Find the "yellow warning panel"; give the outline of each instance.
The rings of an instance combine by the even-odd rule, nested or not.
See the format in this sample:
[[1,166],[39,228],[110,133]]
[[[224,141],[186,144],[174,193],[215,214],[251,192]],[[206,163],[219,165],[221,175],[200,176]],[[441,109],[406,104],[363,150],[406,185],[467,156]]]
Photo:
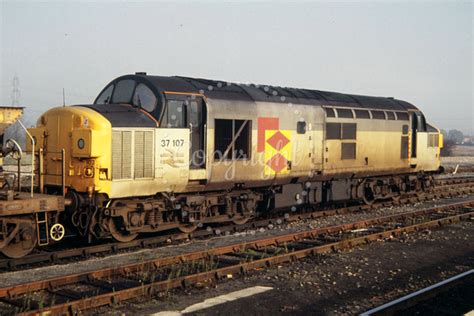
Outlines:
[[265,130],[265,160],[264,173],[265,175],[286,174],[290,172],[289,166],[291,159],[291,139],[292,131],[288,130]]

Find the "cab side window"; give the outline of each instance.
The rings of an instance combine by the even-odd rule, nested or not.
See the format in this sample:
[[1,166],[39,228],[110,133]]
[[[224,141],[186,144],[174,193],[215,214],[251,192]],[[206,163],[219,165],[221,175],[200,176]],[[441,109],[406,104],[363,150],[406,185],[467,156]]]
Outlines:
[[179,100],[168,100],[167,107],[163,117],[162,126],[170,128],[186,128],[186,107],[183,101]]
[[424,115],[420,113],[417,113],[417,124],[418,132],[426,132],[427,128],[426,127],[426,121]]

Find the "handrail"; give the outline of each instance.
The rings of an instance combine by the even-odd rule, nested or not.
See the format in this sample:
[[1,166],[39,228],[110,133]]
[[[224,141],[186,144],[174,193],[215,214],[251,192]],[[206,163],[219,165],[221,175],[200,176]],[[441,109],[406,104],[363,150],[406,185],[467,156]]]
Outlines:
[[[65,151],[64,147],[60,152],[47,152],[50,154],[57,155],[59,156],[56,161],[61,163],[61,169],[59,173],[49,173],[45,172],[42,164],[44,163],[43,152],[43,148],[40,147],[37,153],[33,151],[22,151],[26,154],[30,154],[32,157],[32,162],[31,171],[21,171],[21,167],[14,173],[18,175],[18,180],[24,174],[29,174],[33,180],[33,192],[34,188],[38,188],[43,191],[44,180],[43,179],[44,176],[61,178],[60,179],[63,195],[66,193],[65,184],[65,168],[66,170],[65,161]],[[38,159],[34,158],[37,155],[39,155]],[[35,165],[37,161],[40,165]],[[36,183],[35,179],[38,179],[38,183]]]
[[31,171],[31,186],[30,188],[31,190],[30,195],[32,199],[34,195],[34,179],[35,173],[34,175],[35,151],[35,140],[21,121],[22,120],[18,119],[18,122],[24,130],[30,139],[32,144],[32,152],[33,154],[31,155],[32,159],[31,162],[32,166]]

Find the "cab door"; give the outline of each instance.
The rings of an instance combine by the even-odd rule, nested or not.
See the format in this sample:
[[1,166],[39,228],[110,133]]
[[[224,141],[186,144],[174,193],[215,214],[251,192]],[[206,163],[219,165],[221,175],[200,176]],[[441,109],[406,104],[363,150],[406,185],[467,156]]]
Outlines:
[[170,92],[166,94],[167,103],[165,109],[161,126],[171,130],[178,129],[186,130],[187,134],[179,136],[185,138],[187,146],[185,149],[187,153],[186,157],[189,157],[186,161],[188,170],[187,176],[189,180],[203,180],[207,178],[206,167],[206,139],[207,123],[206,125],[207,112],[204,100],[201,95],[174,93]]
[[171,191],[180,190],[184,189],[188,182],[189,175],[190,131],[186,123],[186,106],[182,100],[176,99],[168,99],[162,120],[161,127],[156,129],[156,151],[155,176],[161,183],[164,190]]
[[426,123],[425,118],[423,114],[419,112],[414,112],[411,116],[411,127],[410,134],[411,132],[410,145],[411,148],[410,153],[410,165],[416,165],[419,157],[419,154],[424,152],[418,150],[420,147],[421,149],[425,148],[427,140],[426,137]]
[[417,142],[418,122],[418,118],[417,113],[412,113],[411,118],[411,137],[410,141],[411,147],[410,158],[411,156],[411,163],[416,163],[417,151]]
[[206,150],[205,145],[207,126],[206,118],[207,116],[205,103],[202,97],[192,96],[185,99],[186,111],[187,115],[186,122],[189,129],[190,137],[190,179],[202,179],[206,178]]

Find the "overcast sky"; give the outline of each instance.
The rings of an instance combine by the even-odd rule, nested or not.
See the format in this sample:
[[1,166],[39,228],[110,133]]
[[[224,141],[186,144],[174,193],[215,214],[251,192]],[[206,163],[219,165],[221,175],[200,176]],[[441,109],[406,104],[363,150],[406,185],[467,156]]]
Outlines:
[[299,3],[271,2],[251,3],[191,2],[187,3],[86,1],[80,3],[0,1],[1,19],[1,105],[11,105],[12,80],[16,73],[20,82],[20,103],[26,107],[30,120],[48,108],[62,104],[62,90],[64,86],[67,104],[91,103],[102,88],[116,76],[145,70],[148,74],[193,76],[230,81],[248,82],[381,96],[391,96],[411,102],[424,111],[429,121],[444,129],[457,128],[474,135],[473,92],[473,5],[469,2],[357,2],[335,3],[331,2]]

